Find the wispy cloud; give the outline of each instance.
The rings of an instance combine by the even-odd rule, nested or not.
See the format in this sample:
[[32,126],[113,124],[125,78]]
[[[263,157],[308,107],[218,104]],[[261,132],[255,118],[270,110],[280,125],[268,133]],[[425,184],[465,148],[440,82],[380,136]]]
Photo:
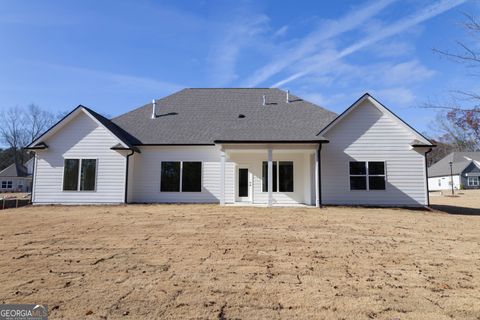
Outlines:
[[274,84],[273,87],[279,87],[309,74],[334,62],[350,55],[376,43],[406,30],[422,22],[432,18],[467,1],[465,0],[444,0],[427,7],[420,11],[396,22],[381,30],[374,32],[344,49],[333,54],[330,50],[327,56],[324,51],[308,58],[310,61],[315,62],[308,69],[304,69],[293,74],[288,77],[281,80]]
[[268,29],[268,24],[269,18],[264,15],[257,15],[257,16],[245,18],[239,18],[234,22],[228,25],[225,29],[227,33],[222,33],[218,41],[216,41],[212,47],[208,60],[211,67],[209,71],[212,82],[215,86],[224,86],[236,80],[238,76],[235,69],[239,55],[242,49],[249,46],[254,39]]
[[287,50],[273,59],[273,61],[264,66],[257,71],[245,81],[244,85],[248,87],[256,86],[266,81],[283,70],[287,67],[296,62],[309,56],[317,51],[319,46],[325,41],[361,26],[366,21],[376,15],[396,0],[383,0],[381,1],[375,1],[363,8],[357,9],[336,20],[327,22],[322,24],[314,31],[301,40],[294,48]]
[[124,74],[108,72],[94,69],[74,66],[53,64],[43,64],[52,69],[61,70],[62,72],[69,73],[72,77],[79,76],[90,77],[102,83],[108,87],[115,87],[121,89],[121,88],[131,90],[157,90],[160,92],[170,92],[178,90],[182,88],[180,85],[165,81],[161,81],[161,80]]

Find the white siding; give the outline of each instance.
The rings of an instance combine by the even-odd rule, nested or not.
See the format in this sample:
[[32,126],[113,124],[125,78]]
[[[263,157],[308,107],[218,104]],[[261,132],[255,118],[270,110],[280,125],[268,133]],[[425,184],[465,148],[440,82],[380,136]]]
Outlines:
[[[124,203],[125,168],[126,169],[125,157],[117,152],[109,149],[120,142],[110,132],[83,112],[80,112],[77,116],[44,142],[50,147],[44,151],[39,151],[36,164],[34,184],[35,189],[32,201],[36,204],[42,204],[57,203],[66,204],[87,203],[91,204],[98,203]],[[97,159],[96,191],[62,191],[64,158],[91,158]]]
[[[428,179],[429,189],[431,191],[447,190],[451,189],[451,177],[449,176],[444,176],[442,177],[433,177]],[[460,189],[460,176],[458,175],[454,175],[453,178],[454,185],[454,189]]]
[[[310,182],[308,166],[308,158],[307,153],[296,153],[284,152],[273,150],[273,161],[292,161],[294,168],[294,192],[273,192],[273,204],[295,204],[302,203],[311,204],[310,191]],[[230,160],[235,163],[234,168],[234,175],[240,166],[244,166],[248,167],[253,176],[253,204],[268,204],[268,192],[263,192],[262,185],[262,162],[268,160],[267,150],[263,153],[254,153],[234,154],[230,156]],[[230,199],[234,198],[238,192],[238,187],[236,181],[233,187],[234,194],[230,195]]]
[[[132,191],[132,202],[142,203],[157,202],[171,203],[176,202],[199,202],[203,203],[214,202],[219,202],[220,196],[220,152],[218,148],[213,146],[141,146],[141,153],[134,154],[133,178],[129,187]],[[202,192],[160,192],[161,161],[202,161]],[[231,201],[232,169],[231,171],[232,164],[227,162],[226,165],[225,183],[227,203]]]
[[[327,132],[326,137],[331,142],[323,146],[321,153],[322,167],[322,195],[324,204],[371,205],[401,205],[418,206],[427,204],[424,154],[411,149],[410,143],[416,138],[414,134],[398,123],[397,119],[383,113],[368,100],[365,101]],[[349,161],[386,161],[386,190],[376,191],[351,191],[349,187]]]
[[[131,201],[138,203],[180,203],[185,202],[218,203],[220,199],[220,152],[218,147],[212,146],[141,146],[141,153],[133,155],[133,177],[130,181],[128,189],[132,191]],[[267,150],[263,153],[259,152],[231,154],[227,152],[225,167],[225,203],[232,203],[236,202],[237,186],[237,180],[236,175],[239,165],[247,165],[253,176],[253,203],[266,205],[268,193],[262,191],[262,161],[267,161]],[[160,192],[161,165],[161,161],[202,161],[202,192]],[[273,193],[274,204],[285,204],[308,203],[312,201],[310,194],[310,182],[309,173],[304,169],[309,166],[310,157],[305,153],[283,153],[274,151],[273,161],[294,161],[294,193]]]

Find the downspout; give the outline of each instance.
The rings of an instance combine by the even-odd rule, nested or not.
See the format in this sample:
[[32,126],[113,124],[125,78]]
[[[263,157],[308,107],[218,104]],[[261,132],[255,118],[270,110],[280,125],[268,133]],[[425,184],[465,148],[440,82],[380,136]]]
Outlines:
[[318,192],[317,196],[319,200],[319,207],[322,208],[322,189],[321,170],[321,154],[322,144],[320,143],[319,142],[317,155],[318,167],[318,189],[317,193]]
[[434,149],[432,148],[431,148],[427,151],[426,151],[424,155],[425,159],[425,172],[426,182],[427,200],[427,205],[429,208],[430,204],[429,192],[428,179],[428,175],[427,158],[427,154],[431,152]]
[[136,152],[133,150],[131,150],[131,153],[126,155],[126,171],[125,184],[125,188],[124,203],[127,204],[128,202],[128,186],[129,168],[129,160],[130,156],[131,156]]
[[35,181],[37,165],[37,154],[38,153],[34,152],[34,157],[32,175],[32,180],[30,188],[31,188],[30,193],[31,191],[31,196],[30,203],[32,203],[33,205],[34,197]]

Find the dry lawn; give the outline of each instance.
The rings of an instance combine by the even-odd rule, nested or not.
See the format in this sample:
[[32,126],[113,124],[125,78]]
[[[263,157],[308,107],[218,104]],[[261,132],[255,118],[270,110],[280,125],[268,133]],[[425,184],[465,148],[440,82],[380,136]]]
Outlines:
[[[115,207],[29,207],[0,211],[0,303],[48,303],[52,319],[155,319],[159,318],[204,319],[436,319],[480,319],[480,216],[399,209],[377,209],[333,207],[324,209],[282,208],[220,207],[216,205],[132,205]],[[463,198],[438,198],[431,200],[460,202]],[[458,207],[458,202],[447,205]]]

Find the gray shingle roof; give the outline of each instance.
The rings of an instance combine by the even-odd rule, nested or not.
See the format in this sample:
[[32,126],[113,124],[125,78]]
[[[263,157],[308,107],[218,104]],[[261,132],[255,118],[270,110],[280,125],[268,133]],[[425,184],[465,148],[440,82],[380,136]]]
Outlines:
[[452,171],[454,175],[461,174],[464,169],[472,162],[472,160],[480,161],[480,152],[453,152],[448,155],[428,168],[428,177],[446,176],[450,175],[450,167],[449,163],[452,162]]
[[[226,89],[207,88],[203,89],[185,89],[164,98],[156,100],[157,111],[155,119],[151,119],[152,109],[151,103],[110,120],[130,135],[133,139],[137,140],[136,144],[212,144],[217,140],[228,141],[316,141],[324,139],[316,134],[332,121],[337,115],[330,111],[306,101],[294,95],[290,95],[289,103],[286,103],[286,92],[278,89],[260,88],[250,89]],[[263,105],[263,95],[266,95],[266,105]]]

